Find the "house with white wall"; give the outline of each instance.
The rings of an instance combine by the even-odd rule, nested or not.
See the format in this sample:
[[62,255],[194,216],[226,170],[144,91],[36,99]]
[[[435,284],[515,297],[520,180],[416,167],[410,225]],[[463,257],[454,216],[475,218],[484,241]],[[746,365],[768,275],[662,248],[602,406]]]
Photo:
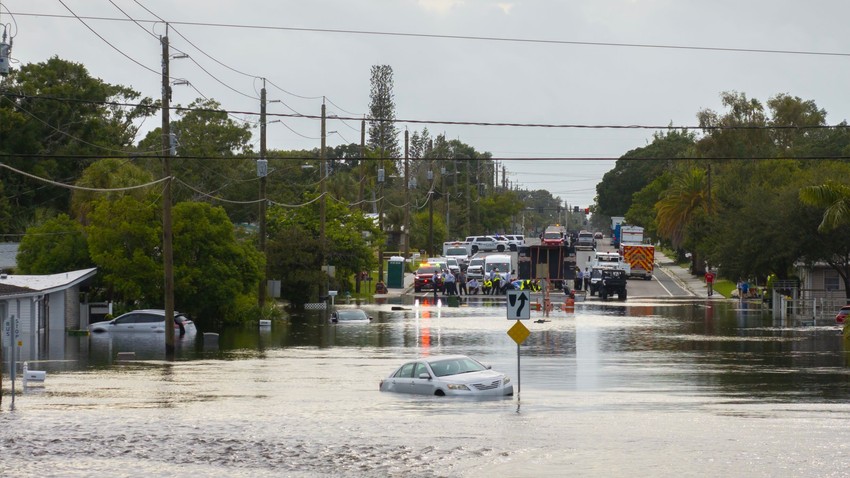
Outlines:
[[0,323],[4,324],[0,332],[3,339],[3,360],[8,360],[10,331],[6,328],[7,320],[14,320],[17,325],[16,338],[12,343],[19,351],[19,360],[58,359],[65,359],[67,331],[80,329],[84,324],[81,323],[81,287],[96,274],[96,268],[47,275],[21,275],[0,273]]

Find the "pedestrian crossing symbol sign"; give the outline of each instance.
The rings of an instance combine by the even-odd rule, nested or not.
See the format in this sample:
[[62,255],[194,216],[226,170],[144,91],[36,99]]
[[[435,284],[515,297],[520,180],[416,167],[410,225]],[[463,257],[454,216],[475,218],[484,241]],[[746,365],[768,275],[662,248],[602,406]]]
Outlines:
[[507,320],[525,320],[530,319],[530,310],[531,306],[530,299],[530,292],[527,290],[509,290],[507,297]]

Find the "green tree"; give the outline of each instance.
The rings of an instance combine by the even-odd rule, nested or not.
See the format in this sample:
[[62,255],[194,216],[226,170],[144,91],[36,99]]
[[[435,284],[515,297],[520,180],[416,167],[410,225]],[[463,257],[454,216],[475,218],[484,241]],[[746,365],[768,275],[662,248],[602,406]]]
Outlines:
[[[176,139],[176,154],[171,160],[172,175],[179,180],[175,185],[174,192],[175,201],[210,201],[219,196],[230,200],[222,204],[235,221],[253,220],[257,213],[257,205],[248,208],[232,202],[257,200],[258,196],[258,186],[255,160],[240,157],[251,151],[250,143],[251,135],[250,127],[245,124],[240,124],[229,116],[214,99],[197,99],[187,107],[177,109],[178,120],[171,122],[170,128]],[[140,149],[154,153],[162,149],[162,128],[155,128],[139,144]],[[161,160],[146,160],[146,167],[156,178],[161,176]]]
[[665,171],[641,190],[633,194],[631,205],[625,215],[625,222],[629,224],[641,225],[644,229],[645,237],[651,239],[660,239],[656,219],[656,205],[671,185],[672,175],[669,171]]
[[441,244],[449,239],[444,218],[441,214],[434,214],[432,224],[430,215],[427,209],[411,215],[411,231],[410,242],[411,250],[416,251],[430,251],[429,238],[429,227],[433,227],[433,238],[435,249],[442,250]]
[[[71,210],[75,218],[83,224],[87,224],[87,216],[96,201],[104,199],[112,200],[125,195],[130,195],[141,201],[152,200],[162,190],[162,186],[146,188],[138,188],[138,186],[152,182],[154,179],[152,175],[143,169],[127,161],[113,158],[107,158],[95,162],[85,169],[75,185],[80,188],[73,191],[71,199]],[[91,189],[112,189],[116,191],[103,192]]]
[[0,234],[12,233],[12,219],[11,206],[8,198],[5,193],[3,184],[0,181]]
[[[89,224],[86,228],[89,251],[92,259],[97,266],[105,284],[107,299],[145,307],[158,307],[162,305],[163,291],[163,270],[160,252],[161,236],[161,224],[158,214],[160,209],[157,203],[142,202],[131,196],[123,196],[113,201],[103,200],[97,201],[89,214]],[[174,256],[179,257],[175,248]]]
[[360,271],[370,270],[375,261],[375,248],[385,240],[374,220],[357,210],[350,208],[346,202],[327,201],[325,231],[327,243],[323,248],[329,263],[337,269],[335,279],[330,279],[321,270],[322,245],[319,241],[318,200],[316,195],[306,195],[304,200],[309,205],[293,208],[273,206],[269,209],[268,220],[269,239],[267,243],[269,270],[271,276],[282,279],[282,296],[297,306],[318,298],[318,292],[323,281],[332,281],[332,286],[346,290],[348,279]]
[[21,242],[17,257],[18,272],[22,274],[52,274],[94,267],[88,253],[87,240],[83,226],[65,214],[60,215],[46,221],[40,225],[29,227]]
[[[765,279],[771,272],[782,278],[788,277],[794,264],[800,257],[802,244],[809,243],[800,225],[803,212],[796,195],[807,173],[801,170],[798,162],[791,160],[761,161],[754,165],[741,162],[729,165],[725,175],[717,178],[719,195],[735,194],[734,201],[719,196],[718,202],[722,204],[735,204],[735,207],[720,206],[712,219],[711,232],[700,245],[699,250],[707,254],[710,263],[720,267],[720,272],[728,278],[753,277]],[[728,180],[739,187],[741,174],[748,178],[742,189],[733,191],[724,185]]]
[[174,205],[174,255],[175,301],[183,312],[188,312],[203,325],[211,326],[218,320],[236,319],[240,297],[254,295],[263,276],[264,259],[251,243],[236,240],[235,231],[223,208],[196,202],[181,202]]
[[799,193],[800,199],[806,204],[824,209],[821,222],[817,229],[822,232],[827,232],[836,228],[843,224],[850,223],[850,186],[833,181],[828,181],[824,184],[802,188]]
[[[138,132],[139,119],[155,114],[154,101],[129,88],[106,83],[91,76],[83,65],[54,57],[45,62],[27,64],[9,74],[0,84],[6,95],[5,100],[0,103],[0,151],[11,155],[6,164],[29,173],[63,182],[73,182],[92,161],[85,159],[66,160],[62,156],[95,155],[131,149]],[[11,230],[23,231],[38,207],[67,213],[69,190],[41,184],[35,188],[31,179],[4,169],[0,171],[0,182],[4,183],[6,196],[13,199]],[[42,159],[14,155],[44,155]],[[139,106],[120,106],[125,104],[136,104]]]
[[397,140],[398,132],[394,122],[395,118],[395,104],[393,90],[393,71],[391,65],[372,65],[371,70],[371,79],[369,117],[368,140],[369,147],[377,151],[383,151],[381,157],[388,158],[397,158],[401,156]]
[[[710,214],[709,207],[709,192],[707,186],[706,171],[700,168],[686,168],[674,173],[670,186],[662,195],[660,200],[656,204],[656,222],[658,229],[658,234],[663,238],[668,239],[674,248],[678,248],[699,243],[700,235],[705,233],[698,228],[689,227],[693,221],[702,220]],[[696,272],[702,269],[702,258],[696,253],[692,254],[692,270]]]
[[690,155],[694,147],[695,135],[691,132],[674,130],[666,133],[660,132],[654,134],[652,143],[647,146],[631,150],[618,159],[613,169],[605,174],[602,180],[597,186],[597,193],[598,213],[607,216],[624,216],[632,205],[633,195],[644,188],[665,171],[672,169],[673,159]]
[[510,231],[511,221],[512,217],[518,213],[523,209],[522,203],[512,191],[507,191],[488,196],[482,199],[479,204],[481,211],[481,222],[485,231],[498,232]]

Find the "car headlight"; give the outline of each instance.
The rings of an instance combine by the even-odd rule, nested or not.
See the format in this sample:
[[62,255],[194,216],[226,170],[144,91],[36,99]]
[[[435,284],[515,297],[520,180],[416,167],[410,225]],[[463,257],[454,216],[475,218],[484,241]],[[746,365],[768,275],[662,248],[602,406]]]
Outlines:
[[505,377],[503,381],[503,385],[506,385],[510,383],[511,382],[511,378],[509,376],[505,376]]
[[447,384],[447,388],[451,390],[463,390],[470,391],[469,387],[463,384]]

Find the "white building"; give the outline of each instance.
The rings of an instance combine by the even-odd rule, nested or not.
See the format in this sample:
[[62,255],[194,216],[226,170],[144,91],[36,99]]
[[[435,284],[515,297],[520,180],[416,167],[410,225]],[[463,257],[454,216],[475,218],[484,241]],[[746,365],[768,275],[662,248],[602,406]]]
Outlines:
[[7,326],[7,319],[15,320],[18,329],[13,343],[17,349],[20,342],[19,360],[56,359],[65,359],[67,331],[81,329],[81,312],[80,287],[97,273],[95,268],[81,270],[49,275],[19,275],[0,273],[0,319],[2,319],[3,356],[4,362],[8,357],[10,332]]

